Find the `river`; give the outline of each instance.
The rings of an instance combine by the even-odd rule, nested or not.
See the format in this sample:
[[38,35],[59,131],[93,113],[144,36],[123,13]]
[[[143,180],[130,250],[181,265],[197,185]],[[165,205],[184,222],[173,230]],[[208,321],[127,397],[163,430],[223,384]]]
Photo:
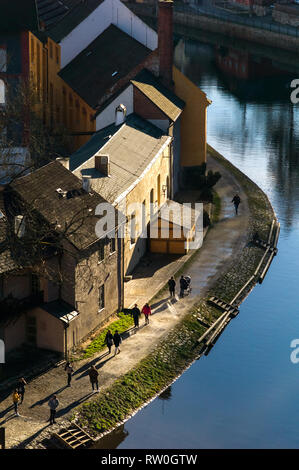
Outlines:
[[[215,46],[188,40],[181,40],[176,44],[175,57],[177,66],[205,92],[212,103],[208,110],[208,142],[258,184],[267,194],[281,224],[281,232],[278,246],[279,250],[262,285],[257,285],[241,306],[239,315],[230,323],[208,356],[196,361],[161,397],[156,399],[103,441],[97,444],[97,448],[137,449],[142,448],[171,449],[292,448],[299,448],[299,364],[291,362],[291,341],[299,337],[299,305],[298,300],[299,244],[299,106],[290,103],[290,79],[298,77],[282,75],[276,71],[265,77],[265,68],[259,59],[249,58],[251,78],[241,80],[220,69],[216,63]],[[234,61],[234,51],[219,51]]]

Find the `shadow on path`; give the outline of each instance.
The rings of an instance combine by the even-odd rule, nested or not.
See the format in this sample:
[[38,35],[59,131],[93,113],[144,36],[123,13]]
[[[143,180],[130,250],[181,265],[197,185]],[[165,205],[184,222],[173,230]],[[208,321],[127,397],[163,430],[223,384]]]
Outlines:
[[36,402],[28,408],[33,408],[37,406],[40,406],[46,402],[48,402],[53,395],[57,395],[58,394],[67,388],[68,388],[66,384],[64,387],[62,387],[49,395],[43,399],[40,400]]

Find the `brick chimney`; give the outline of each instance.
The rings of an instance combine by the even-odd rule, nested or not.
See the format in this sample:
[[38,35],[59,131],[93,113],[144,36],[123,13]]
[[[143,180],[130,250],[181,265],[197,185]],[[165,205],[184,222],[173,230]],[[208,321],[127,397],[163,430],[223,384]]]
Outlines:
[[173,59],[173,0],[158,0],[158,40],[159,62],[159,75],[161,80],[165,86],[172,87],[173,85],[172,75]]
[[105,176],[109,176],[110,174],[110,166],[109,155],[98,154],[96,155],[95,156],[95,168],[101,173]]

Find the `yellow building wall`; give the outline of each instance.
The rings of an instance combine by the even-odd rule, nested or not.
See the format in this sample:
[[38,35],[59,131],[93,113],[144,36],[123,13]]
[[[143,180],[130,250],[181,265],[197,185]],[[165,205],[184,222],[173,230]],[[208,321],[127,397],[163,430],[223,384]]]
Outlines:
[[[46,126],[63,131],[64,128],[68,133],[77,132],[92,132],[96,130],[96,124],[93,118],[95,110],[91,107],[61,79],[58,74],[61,68],[61,56],[60,45],[48,38],[46,43],[44,44],[30,32],[29,35],[29,64],[31,81],[33,88],[36,92],[39,103],[36,104],[36,109]],[[90,135],[84,136],[71,136],[71,146],[70,151],[74,151],[85,143],[90,139]]]
[[193,166],[200,165],[206,161],[206,136],[207,106],[212,102],[206,98],[206,94],[175,67],[173,67],[174,93],[185,102],[185,107],[181,115],[181,166]]
[[[127,210],[126,215],[128,219],[127,229],[124,241],[124,273],[129,274],[138,262],[147,246],[147,239],[136,238],[136,242],[131,244],[130,232],[129,230],[131,213],[129,205],[133,203],[142,204],[145,202],[145,210],[146,216],[145,225],[147,225],[150,220],[150,198],[151,190],[154,189],[154,195],[153,200],[156,204],[156,210],[158,207],[159,196],[160,198],[160,207],[167,199],[167,191],[163,192],[163,186],[167,186],[167,177],[170,178],[170,146],[167,146],[144,176],[126,197],[126,206]],[[136,230],[137,232],[142,229],[142,224],[138,222],[138,218],[136,215]],[[121,203],[118,208],[121,210]]]

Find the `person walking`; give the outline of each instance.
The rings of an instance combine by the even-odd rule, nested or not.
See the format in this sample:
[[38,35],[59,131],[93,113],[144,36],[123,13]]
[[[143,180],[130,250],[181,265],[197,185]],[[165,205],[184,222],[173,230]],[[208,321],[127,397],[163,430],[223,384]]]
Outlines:
[[171,276],[171,277],[168,281],[169,290],[170,294],[170,297],[175,297],[175,289],[176,283],[173,276]]
[[55,424],[56,424],[55,418],[57,409],[58,405],[59,407],[59,402],[56,395],[54,394],[50,399],[48,403],[48,405],[50,409],[50,415],[49,422],[50,420],[50,425]]
[[74,371],[73,367],[72,367],[70,362],[68,360],[65,366],[65,370],[67,373],[67,386],[71,386],[72,375]]
[[18,412],[18,407],[20,400],[20,396],[17,389],[15,389],[15,391],[13,393],[12,397],[14,408],[14,409],[16,416],[20,416]]
[[105,340],[105,341],[107,345],[109,351],[109,355],[111,352],[111,348],[113,344],[113,336],[110,330],[109,329],[106,335]]
[[89,370],[88,373],[89,373],[90,381],[92,386],[92,390],[95,391],[95,387],[96,387],[96,391],[99,391],[98,378],[99,373],[94,365],[92,365]]
[[232,200],[231,202],[235,203],[234,204],[236,216],[238,213],[238,208],[241,201],[241,200],[238,194],[235,194],[235,195]]
[[184,277],[183,274],[180,279],[180,297],[183,298],[184,296],[184,292],[187,288],[188,287],[187,282]]
[[22,404],[24,399],[25,389],[25,385],[26,387],[27,383],[23,377],[19,379],[17,386],[17,390],[20,396],[20,404]]
[[139,308],[138,307],[136,303],[134,307],[132,310],[132,315],[134,320],[134,324],[135,328],[138,328],[139,326],[139,318],[141,313]]
[[113,339],[115,347],[115,352],[114,356],[115,355],[121,352],[121,351],[119,347],[120,343],[121,345],[122,339],[119,333],[118,334],[118,330],[116,330],[115,335],[114,333]]
[[143,315],[144,313],[145,319],[145,325],[148,325],[149,323],[149,315],[151,315],[151,309],[148,303],[146,303],[143,308],[142,311]]

